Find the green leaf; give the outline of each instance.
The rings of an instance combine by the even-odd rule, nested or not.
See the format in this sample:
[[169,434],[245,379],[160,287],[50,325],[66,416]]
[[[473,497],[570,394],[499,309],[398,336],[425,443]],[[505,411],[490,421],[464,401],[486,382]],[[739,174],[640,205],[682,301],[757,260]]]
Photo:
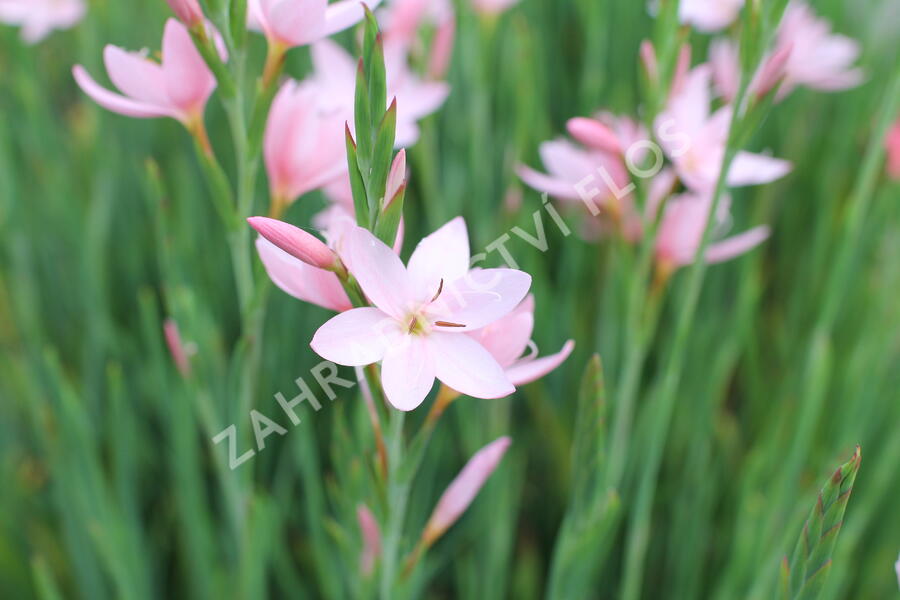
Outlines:
[[378,219],[375,230],[376,236],[388,246],[393,246],[396,240],[398,230],[403,211],[406,184],[403,184],[381,213]]
[[367,187],[369,204],[373,219],[373,228],[380,216],[380,209],[386,204],[389,199],[385,198],[387,177],[390,171],[392,161],[396,127],[396,100],[394,100],[378,126],[376,137],[370,177]]
[[368,84],[366,80],[363,59],[360,59],[357,66],[354,112],[357,147],[358,164],[365,181],[368,177],[368,171],[371,165],[373,136],[368,91]]
[[345,136],[349,175],[355,210],[358,225],[362,227],[367,227],[369,220],[369,210],[366,191],[364,181],[359,167],[358,158],[357,146],[354,140],[348,124],[345,124]]

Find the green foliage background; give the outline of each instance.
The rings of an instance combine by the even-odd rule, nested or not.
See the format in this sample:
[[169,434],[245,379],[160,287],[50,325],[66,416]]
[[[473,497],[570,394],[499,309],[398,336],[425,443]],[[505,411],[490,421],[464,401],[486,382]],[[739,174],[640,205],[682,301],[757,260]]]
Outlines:
[[[373,456],[371,435],[356,391],[343,392],[233,473],[224,472],[225,446],[213,446],[209,438],[232,421],[249,437],[249,419],[229,400],[238,384],[230,351],[240,328],[227,247],[186,133],[172,120],[140,121],[106,113],[78,92],[69,72],[75,62],[100,75],[102,44],[158,49],[166,3],[100,0],[79,27],[27,48],[8,26],[0,30],[0,596],[6,598],[365,597],[367,584],[358,576],[359,535],[354,508],[374,495],[367,474]],[[642,588],[645,598],[773,598],[778,588],[781,558],[790,557],[820,486],[860,443],[864,455],[823,598],[887,598],[898,593],[892,566],[900,549],[900,368],[900,187],[879,174],[859,236],[846,235],[854,188],[900,53],[897,0],[822,0],[814,9],[863,45],[866,82],[854,90],[830,94],[800,90],[776,108],[752,143],[794,162],[794,172],[778,183],[734,191],[735,229],[770,222],[774,236],[760,249],[708,272],[690,342],[652,510]],[[577,350],[559,370],[505,400],[454,402],[438,431],[412,494],[407,530],[415,538],[442,490],[474,450],[505,433],[513,438],[512,450],[464,518],[433,548],[408,593],[430,598],[581,597],[546,591],[558,533],[573,496],[596,465],[569,455],[579,422],[613,411],[622,368],[623,315],[632,259],[609,247],[563,236],[544,219],[551,247],[545,254],[514,237],[507,247],[534,279],[537,344],[547,353],[575,337]],[[540,197],[516,181],[516,163],[538,164],[537,144],[563,132],[566,119],[602,108],[634,114],[639,103],[637,48],[653,26],[642,2],[526,0],[489,28],[462,5],[450,80],[453,91],[444,109],[424,123],[422,139],[410,152],[413,177],[407,197],[407,245],[459,213],[467,217],[475,253],[515,225],[532,232]],[[639,468],[646,458],[655,387],[684,275],[675,278],[645,370],[623,486],[614,493],[619,518],[600,534],[607,549],[561,559],[587,571],[591,598],[618,598]],[[275,392],[294,395],[294,382],[319,361],[307,344],[328,313],[271,292],[255,408],[276,419]],[[172,316],[196,351],[191,380],[180,378],[164,346],[161,324]],[[602,407],[577,397],[581,375],[594,351],[602,358],[607,391]],[[213,143],[230,157],[222,110],[212,101],[207,117]],[[315,193],[293,205],[286,219],[304,226],[325,201]],[[309,70],[307,50],[292,51],[287,70],[297,78]],[[829,284],[836,258],[846,251],[853,260],[847,278]],[[587,437],[602,461],[602,427]],[[695,57],[704,57],[708,38],[693,36]],[[511,214],[504,199],[520,194],[523,209]],[[833,324],[820,322],[823,304],[837,309]],[[266,212],[266,190],[261,180],[256,212]],[[262,64],[263,40],[254,38],[255,64]],[[574,230],[582,216],[564,215]],[[413,430],[425,413],[409,417]]]

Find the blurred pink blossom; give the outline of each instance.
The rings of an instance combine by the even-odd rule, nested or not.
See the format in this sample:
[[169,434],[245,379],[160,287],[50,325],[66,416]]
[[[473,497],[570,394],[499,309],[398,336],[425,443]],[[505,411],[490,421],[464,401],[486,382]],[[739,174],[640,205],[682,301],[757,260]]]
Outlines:
[[343,131],[344,125],[341,115],[324,113],[320,108],[320,93],[315,84],[311,82],[303,83],[287,80],[274,99],[268,118],[264,141],[264,156],[272,197],[283,203],[291,202],[300,196],[334,181],[347,172],[346,153]]
[[420,46],[419,31],[428,24],[434,29],[428,60],[428,77],[432,79],[440,79],[446,74],[454,43],[456,21],[452,3],[448,0],[396,0],[380,12],[379,16],[386,46],[397,46],[417,56],[422,55],[425,50]]
[[[779,80],[783,80],[776,99],[782,99],[799,86],[825,91],[836,91],[853,87],[861,83],[863,76],[861,69],[852,67],[860,53],[859,43],[845,36],[831,33],[830,24],[825,20],[817,17],[805,2],[795,1],[788,5],[778,30],[775,46],[765,59],[751,82],[750,91],[759,95],[767,93]],[[717,88],[726,100],[731,101],[737,93],[740,73],[740,65],[737,45],[731,40],[720,39],[714,41],[710,49],[710,59]]]
[[16,26],[21,26],[21,36],[24,41],[30,44],[36,43],[48,35],[53,29],[68,29],[80,21],[86,12],[86,6],[84,0],[0,0],[0,22]]
[[203,22],[204,16],[201,8],[197,0],[167,0],[168,4],[179,20],[189,27],[196,26]]
[[423,531],[421,542],[425,547],[431,546],[451,526],[458,520],[471,504],[489,477],[496,469],[511,443],[511,438],[504,436],[487,445],[474,454],[458,475],[450,484],[440,498]]
[[360,570],[365,575],[371,575],[374,570],[375,562],[381,554],[381,536],[379,528],[374,516],[368,507],[360,503],[357,507],[357,517],[363,540],[363,549],[360,559]]
[[190,376],[191,368],[189,358],[189,354],[182,340],[177,323],[170,318],[165,320],[163,328],[165,341],[178,371],[184,377]]
[[525,272],[509,269],[469,270],[470,259],[466,224],[459,216],[420,241],[405,268],[395,252],[364,229],[358,227],[347,233],[339,250],[341,258],[373,306],[353,309],[336,316],[319,328],[310,345],[324,359],[347,366],[362,366],[381,361],[382,384],[388,400],[396,408],[407,411],[419,406],[432,388],[435,378],[462,394],[480,398],[500,398],[515,391],[503,369],[485,348],[465,333],[480,329],[510,313],[526,295],[532,279]]
[[124,115],[141,118],[168,117],[175,118],[189,127],[201,119],[207,100],[216,86],[215,79],[195,47],[185,26],[176,19],[170,19],[166,22],[162,46],[162,64],[158,63],[147,57],[145,53],[127,52],[115,46],[107,45],[104,50],[104,59],[109,77],[122,94],[112,92],[100,86],[80,64],[72,68],[75,79],[84,92],[104,108]]
[[[566,360],[574,348],[575,342],[569,339],[558,353],[541,358],[536,357],[536,348],[531,340],[534,323],[534,295],[528,295],[511,313],[482,329],[469,334],[490,352],[490,353],[505,370],[507,377],[512,384],[518,386],[533,382],[554,370]],[[531,349],[535,351],[524,357],[525,352]]]
[[[706,64],[694,68],[687,76],[683,86],[671,96],[665,110],[656,120],[657,136],[663,149],[672,162],[679,177],[690,190],[697,193],[709,193],[716,184],[723,160],[732,111],[732,107],[725,105],[710,115],[710,66]],[[728,186],[741,186],[767,183],[785,176],[792,169],[789,162],[763,155],[740,151],[733,160],[726,181]]]
[[[449,93],[449,86],[443,82],[423,81],[410,71],[405,50],[398,45],[385,45],[385,52],[388,101],[395,96],[397,101],[397,118],[396,147],[407,147],[413,145],[420,135],[417,121],[434,112],[441,106]],[[324,40],[312,45],[312,57],[314,72],[309,80],[315,82],[321,91],[320,98],[320,107],[324,113],[337,115],[353,127],[353,109],[357,62],[347,51],[331,40]]]
[[744,0],[680,0],[679,7],[679,18],[682,23],[691,25],[697,30],[703,32],[714,32],[725,28],[737,19],[744,4]]
[[[269,41],[288,48],[311,44],[350,27],[359,22],[364,16],[363,3],[359,0],[341,0],[329,4],[327,0],[248,0],[248,24],[251,29],[262,31]],[[369,0],[365,3],[371,9],[375,8],[382,0]]]
[[[657,262],[666,272],[693,263],[695,254],[700,245],[712,204],[711,195],[683,194],[670,198],[666,203],[656,242],[656,252]],[[705,261],[709,263],[724,262],[748,251],[763,242],[769,236],[769,227],[759,226],[734,236],[710,243],[705,251]],[[729,224],[729,201],[724,197],[720,202],[712,232],[713,236],[720,236]]]

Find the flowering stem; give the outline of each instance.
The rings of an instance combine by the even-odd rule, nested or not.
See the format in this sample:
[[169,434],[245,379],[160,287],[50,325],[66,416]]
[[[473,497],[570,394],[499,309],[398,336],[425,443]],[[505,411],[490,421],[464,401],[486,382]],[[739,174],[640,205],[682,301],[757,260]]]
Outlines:
[[382,600],[390,600],[396,596],[393,592],[396,579],[402,532],[409,492],[409,480],[400,476],[401,463],[404,455],[403,428],[406,413],[396,410],[390,410],[390,426],[387,437],[388,451],[387,516],[383,549],[383,565],[381,575],[380,596]]

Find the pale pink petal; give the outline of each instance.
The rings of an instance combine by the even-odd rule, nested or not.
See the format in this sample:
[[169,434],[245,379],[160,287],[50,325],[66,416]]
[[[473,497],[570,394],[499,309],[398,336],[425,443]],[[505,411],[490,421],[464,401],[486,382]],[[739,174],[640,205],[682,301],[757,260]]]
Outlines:
[[567,123],[567,128],[571,136],[586,146],[607,152],[617,154],[621,153],[623,149],[615,132],[605,124],[594,119],[579,117],[570,119]]
[[73,75],[80,88],[99,105],[113,112],[137,118],[146,118],[167,117],[178,118],[177,114],[171,109],[129,99],[119,94],[113,93],[96,83],[81,65],[76,65],[73,69]]
[[299,46],[312,43],[326,36],[325,29],[325,17],[327,0],[261,0],[261,8],[265,16],[265,23],[268,29],[266,33],[281,42],[289,46]]
[[442,293],[428,308],[429,313],[437,320],[449,322],[455,324],[454,331],[462,332],[480,329],[510,313],[525,297],[531,284],[531,276],[521,271],[510,269],[477,269],[471,271],[464,277],[451,282],[445,281]]
[[263,238],[259,238],[256,243],[257,251],[271,280],[284,292],[298,299],[339,312],[349,310],[352,305],[338,278],[334,273],[313,267],[288,254]]
[[573,350],[575,345],[574,340],[568,340],[560,351],[553,355],[536,359],[519,361],[506,369],[506,375],[512,384],[518,386],[532,382],[540,378],[554,370],[566,360]]
[[418,407],[425,399],[433,386],[435,377],[435,360],[441,359],[432,355],[430,337],[415,335],[402,335],[398,341],[388,347],[382,360],[381,373],[382,385],[386,396],[391,405],[401,411],[409,411]]
[[321,326],[316,332],[310,345],[315,352],[327,360],[346,366],[363,366],[377,362],[384,358],[389,348],[397,343],[398,338],[402,336],[396,321],[379,310],[371,307],[353,308],[337,315]]
[[514,386],[509,382],[502,368],[488,352],[470,336],[457,333],[446,333],[433,331],[426,338],[432,352],[436,377],[447,386],[462,394],[477,398],[501,398],[512,394],[515,390]]
[[216,86],[215,79],[194,44],[185,26],[176,19],[169,19],[166,23],[163,40],[163,64],[162,69],[165,80],[167,94],[172,104],[185,113],[202,112],[206,102]]
[[493,356],[502,367],[507,368],[514,364],[525,352],[531,339],[534,322],[534,297],[529,294],[512,312],[487,326],[469,334],[475,339]]
[[462,217],[457,217],[420,241],[408,262],[407,269],[412,286],[422,301],[430,300],[438,291],[441,281],[447,284],[465,276],[469,270],[470,259],[468,234],[465,221]]
[[770,229],[766,226],[759,226],[752,229],[719,242],[711,244],[707,249],[705,258],[708,263],[717,263],[729,260],[747,252],[763,242],[770,234]]
[[[325,15],[324,36],[329,36],[352,26],[362,20],[364,13],[361,0],[339,0],[328,5]],[[366,0],[365,3],[370,10],[374,10],[381,2],[381,0]]]
[[107,45],[104,49],[104,62],[109,77],[113,84],[125,95],[135,100],[149,104],[167,108],[172,106],[166,91],[162,68],[155,62],[147,58],[141,54],[128,52],[115,46]]
[[549,176],[525,166],[518,166],[517,171],[518,175],[526,185],[540,192],[546,193],[559,199],[566,200],[579,200],[580,196],[574,183],[569,181]]
[[363,291],[372,303],[386,313],[398,319],[403,319],[416,298],[413,294],[408,274],[400,259],[394,251],[365,229],[357,227],[345,235],[344,248],[341,256],[347,267],[357,280]]
[[426,525],[422,538],[426,546],[430,545],[458,520],[470,505],[491,474],[495,471],[511,442],[510,438],[504,436],[481,449],[472,457],[442,495]]
[[728,185],[734,187],[767,183],[777,180],[789,173],[792,167],[791,162],[763,155],[750,153],[741,151],[735,157],[730,168],[727,180]]

